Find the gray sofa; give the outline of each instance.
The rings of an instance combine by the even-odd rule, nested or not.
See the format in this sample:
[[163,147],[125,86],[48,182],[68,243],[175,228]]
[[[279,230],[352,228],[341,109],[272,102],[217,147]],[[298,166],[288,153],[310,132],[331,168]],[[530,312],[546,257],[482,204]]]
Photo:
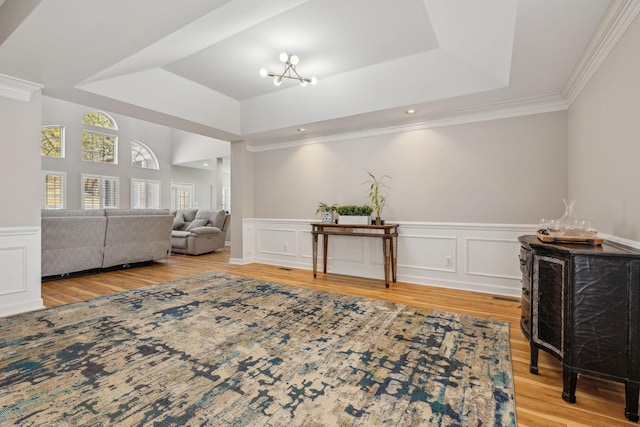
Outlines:
[[166,259],[170,255],[171,245],[171,231],[174,218],[168,210],[142,209],[129,210],[121,209],[101,209],[97,210],[41,210],[41,236],[42,240],[41,277],[54,276],[89,270],[128,265],[133,263]]
[[212,252],[224,248],[226,237],[226,233],[230,223],[230,215],[223,210],[180,209],[172,212],[174,216],[173,230],[171,234],[171,252],[192,255],[198,255]]

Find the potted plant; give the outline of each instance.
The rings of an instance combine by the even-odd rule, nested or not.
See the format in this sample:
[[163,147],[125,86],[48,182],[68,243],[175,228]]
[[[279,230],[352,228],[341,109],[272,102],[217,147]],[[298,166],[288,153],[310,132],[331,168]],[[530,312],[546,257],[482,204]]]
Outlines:
[[368,225],[370,221],[370,217],[373,211],[372,207],[365,205],[361,206],[355,205],[344,205],[342,206],[338,206],[336,210],[339,216],[338,221],[339,224],[361,224]]
[[334,219],[334,214],[337,209],[337,204],[329,205],[323,202],[319,202],[317,209],[315,213],[317,214],[322,213],[322,222],[327,224],[329,223],[333,223]]
[[368,196],[373,205],[373,212],[375,212],[375,225],[382,225],[381,212],[387,199],[387,189],[391,189],[386,184],[384,180],[387,179],[391,179],[391,177],[384,175],[377,177],[369,171],[366,171],[370,178],[362,184],[369,184],[369,192]]

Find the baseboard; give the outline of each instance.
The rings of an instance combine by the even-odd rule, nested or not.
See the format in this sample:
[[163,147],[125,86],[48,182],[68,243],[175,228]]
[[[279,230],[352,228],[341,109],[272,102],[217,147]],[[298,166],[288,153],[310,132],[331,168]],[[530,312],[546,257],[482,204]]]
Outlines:
[[45,308],[42,298],[37,298],[32,300],[27,301],[23,301],[9,305],[0,305],[0,317],[4,317],[29,311],[39,310]]

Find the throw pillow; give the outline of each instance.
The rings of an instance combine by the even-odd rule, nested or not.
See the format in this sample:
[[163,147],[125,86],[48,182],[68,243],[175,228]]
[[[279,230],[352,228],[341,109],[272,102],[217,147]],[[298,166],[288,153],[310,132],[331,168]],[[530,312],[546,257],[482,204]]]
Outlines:
[[182,214],[175,217],[173,224],[173,230],[177,230],[181,229],[184,225],[185,224],[184,220],[184,216]]
[[186,231],[188,231],[194,228],[205,226],[208,222],[208,219],[196,219],[192,221],[186,229]]

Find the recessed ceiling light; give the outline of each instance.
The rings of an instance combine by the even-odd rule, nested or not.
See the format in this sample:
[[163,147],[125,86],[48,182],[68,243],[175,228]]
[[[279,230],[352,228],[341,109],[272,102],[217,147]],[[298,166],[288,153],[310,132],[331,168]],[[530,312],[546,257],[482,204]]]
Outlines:
[[417,110],[413,109],[409,109],[404,112],[404,113],[408,115],[412,115],[417,113]]
[[298,128],[297,131],[300,132],[306,132],[307,129],[305,128]]
[[209,165],[206,163],[202,164],[206,167]]

